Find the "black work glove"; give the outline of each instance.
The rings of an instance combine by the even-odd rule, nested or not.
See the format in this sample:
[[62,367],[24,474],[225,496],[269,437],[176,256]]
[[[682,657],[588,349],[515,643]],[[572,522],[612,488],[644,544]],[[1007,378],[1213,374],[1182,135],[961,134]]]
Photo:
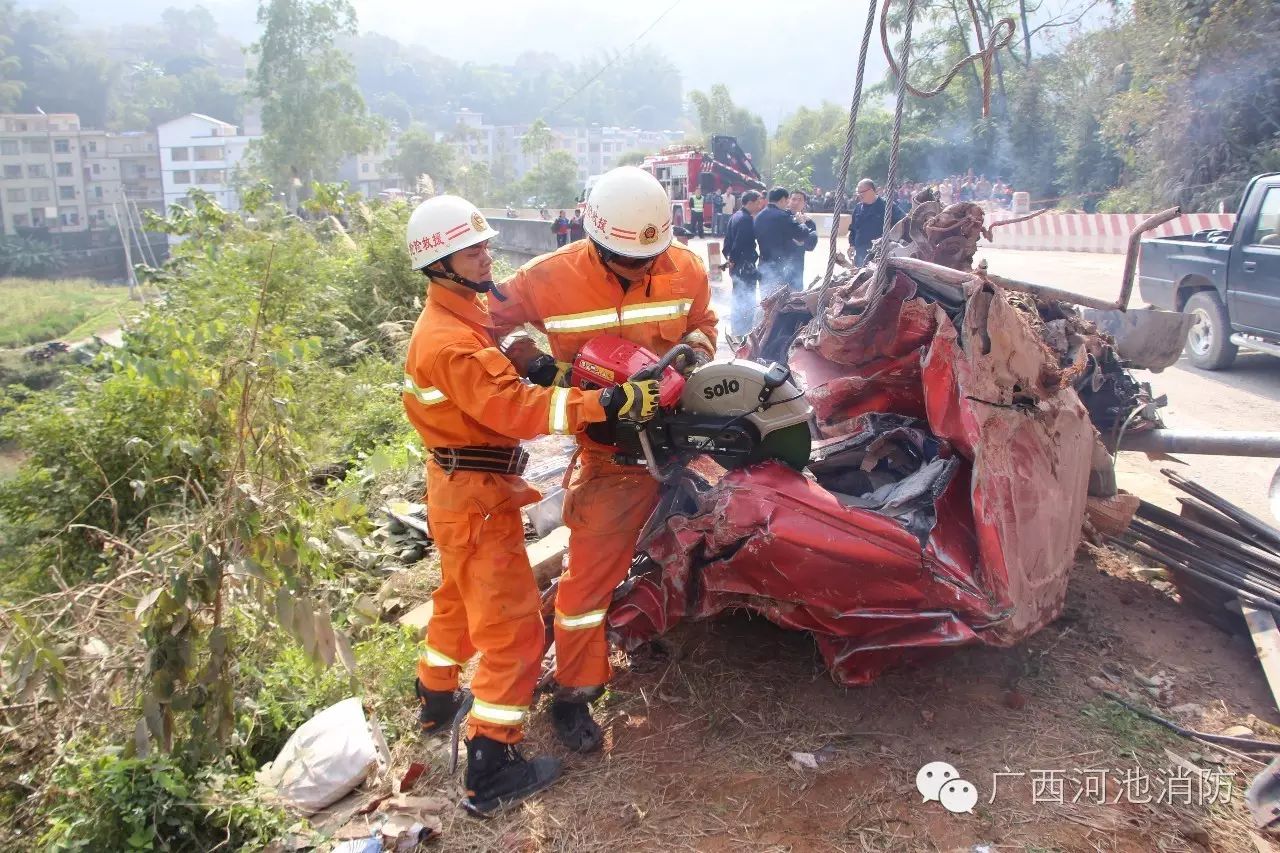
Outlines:
[[570,364],[558,361],[548,354],[541,354],[530,363],[526,377],[535,384],[545,387],[568,387],[568,379],[571,368]]

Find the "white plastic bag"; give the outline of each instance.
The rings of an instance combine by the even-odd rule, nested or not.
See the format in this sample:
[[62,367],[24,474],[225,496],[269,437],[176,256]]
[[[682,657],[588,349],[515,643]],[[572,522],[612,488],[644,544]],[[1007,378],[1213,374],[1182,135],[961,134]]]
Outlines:
[[384,771],[389,761],[389,751],[375,718],[366,719],[360,697],[352,697],[341,701],[318,713],[300,727],[288,740],[275,760],[255,775],[259,783],[273,789],[290,805],[307,814],[320,810],[339,800],[370,776]]

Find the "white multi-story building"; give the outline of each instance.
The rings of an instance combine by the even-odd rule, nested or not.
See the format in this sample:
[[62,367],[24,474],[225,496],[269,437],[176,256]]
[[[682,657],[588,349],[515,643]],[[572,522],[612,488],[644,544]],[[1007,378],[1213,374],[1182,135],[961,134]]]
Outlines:
[[[589,127],[550,127],[553,139],[552,150],[563,150],[573,157],[578,167],[578,180],[585,182],[588,176],[606,171],[614,166],[622,154],[631,151],[656,151],[665,146],[684,141],[684,132],[676,130],[648,131],[632,128],[593,126]],[[485,162],[496,177],[517,180],[537,165],[540,155],[525,155],[522,142],[531,125],[489,125],[484,123],[482,114],[464,109],[455,113],[455,127],[452,132],[439,134],[440,139],[450,141],[458,151],[460,159],[465,162]]]
[[392,190],[412,190],[390,166],[389,161],[397,155],[397,134],[393,133],[383,147],[347,157],[343,162],[339,171],[339,179],[348,183],[351,189],[362,194],[365,198],[372,199],[384,192]]
[[182,203],[191,189],[201,189],[212,195],[221,207],[232,211],[240,209],[239,196],[234,184],[235,173],[254,137],[239,134],[235,125],[202,114],[192,113],[158,125],[156,132],[160,158],[160,176],[165,210]]

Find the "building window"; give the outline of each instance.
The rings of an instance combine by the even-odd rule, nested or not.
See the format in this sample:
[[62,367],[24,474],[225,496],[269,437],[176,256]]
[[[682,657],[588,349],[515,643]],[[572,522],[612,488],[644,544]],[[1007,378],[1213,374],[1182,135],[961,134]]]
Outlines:
[[361,169],[362,173],[369,173],[369,165],[367,162],[361,164]]
[[31,188],[31,202],[45,202],[49,201],[49,191],[48,187]]
[[191,183],[191,178],[190,171],[186,170],[178,170],[173,172],[173,182],[176,184],[186,185]]
[[56,166],[56,175],[59,177],[68,177],[72,176],[72,164],[68,162],[59,162],[55,164]]
[[96,199],[101,199],[104,197],[103,188],[100,186],[95,186],[94,190]]
[[123,153],[133,153],[133,148],[131,144],[126,143],[123,147]]
[[96,145],[96,141],[89,141],[87,144],[87,150],[92,153],[96,153],[97,150]]
[[15,155],[19,154],[19,143],[15,140],[5,140],[0,142],[0,155]]
[[73,186],[58,186],[58,197],[62,200],[74,200],[76,197],[76,188]]
[[25,121],[16,122],[16,132],[25,132],[28,130],[28,126]]
[[189,149],[186,147],[175,147],[171,149],[171,161],[187,161],[189,158]]
[[96,175],[100,174],[100,168],[99,164],[95,163],[92,166],[92,174]]
[[50,145],[48,140],[26,140],[26,144],[28,153],[41,154],[46,154],[50,152]]
[[25,214],[15,214],[13,217],[13,224],[15,228],[23,227],[27,227],[29,222],[29,217]]
[[37,228],[45,226],[44,208],[31,208],[30,211],[32,225]]
[[221,146],[197,146],[192,148],[193,159],[197,161],[203,162],[222,161],[225,157],[225,149]]
[[7,202],[26,202],[26,193],[25,189],[19,188],[6,189],[5,198]]
[[70,139],[56,139],[54,142],[54,151],[57,153],[70,153]]
[[48,177],[47,168],[42,164],[27,164],[27,178],[44,178]]
[[62,226],[76,226],[80,224],[79,213],[74,209],[61,209],[59,212],[59,221]]
[[18,165],[6,165],[4,168],[4,179],[20,179],[22,175],[22,168]]
[[205,169],[195,171],[195,183],[204,185],[219,184],[224,183],[223,170],[217,169]]
[[95,212],[94,216],[100,224],[105,221],[105,209],[100,209]]

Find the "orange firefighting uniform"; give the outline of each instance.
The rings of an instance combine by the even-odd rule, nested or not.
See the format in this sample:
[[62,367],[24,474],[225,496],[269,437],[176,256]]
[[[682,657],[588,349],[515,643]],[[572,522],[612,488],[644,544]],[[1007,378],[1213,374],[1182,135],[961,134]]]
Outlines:
[[[710,288],[704,263],[693,251],[675,243],[655,261],[645,278],[632,281],[626,290],[601,261],[589,241],[582,240],[531,261],[499,288],[508,299],[490,306],[499,337],[527,322],[546,333],[554,359],[569,363],[584,344],[601,333],[615,334],[649,349],[660,356],[683,340],[714,357],[717,319],[710,306]],[[611,674],[604,622],[613,589],[626,577],[640,530],[657,502],[658,484],[642,466],[615,464],[611,451],[579,434],[581,453],[564,501],[564,520],[571,532],[567,567],[558,586],[554,624],[558,683],[567,688],[590,688],[606,684]]]
[[[451,691],[457,687],[461,667],[478,651],[483,654],[472,682],[474,701],[466,736],[484,735],[506,743],[518,742],[537,681],[545,643],[539,593],[526,555],[520,507],[540,499],[539,493],[518,476],[461,470],[448,474],[430,458],[426,464],[428,521],[441,560],[442,582],[432,597],[434,606],[417,675],[428,690]],[[488,310],[477,295],[461,295],[434,283],[412,336],[406,362],[403,397],[406,414],[429,450],[473,446],[515,448],[519,439],[551,433],[570,434],[606,418],[597,392],[525,384],[509,360],[495,347]]]

